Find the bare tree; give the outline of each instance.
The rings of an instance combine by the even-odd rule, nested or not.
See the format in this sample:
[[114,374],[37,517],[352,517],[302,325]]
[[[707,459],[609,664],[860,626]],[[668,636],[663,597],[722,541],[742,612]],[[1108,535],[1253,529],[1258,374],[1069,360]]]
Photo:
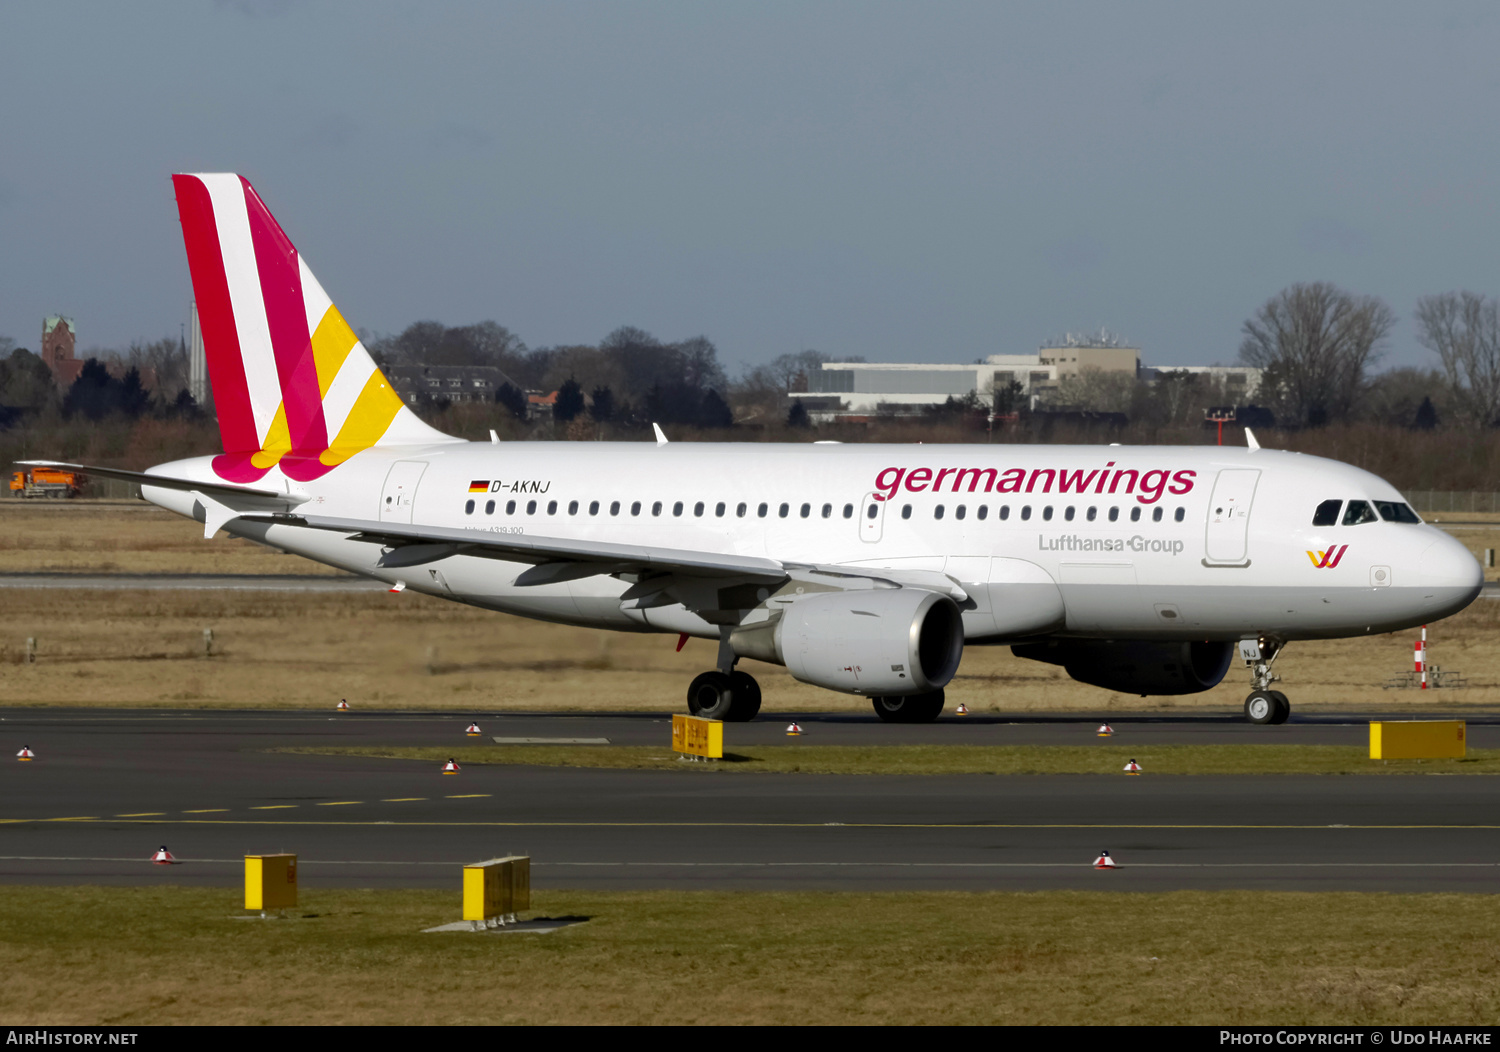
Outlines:
[[1261,388],[1274,393],[1282,420],[1313,426],[1351,415],[1365,382],[1366,371],[1379,356],[1379,346],[1394,325],[1395,313],[1378,297],[1357,296],[1326,282],[1293,284],[1270,299],[1244,325],[1240,359],[1265,371]]
[[1479,294],[1463,291],[1427,296],[1419,299],[1415,313],[1418,343],[1439,355],[1451,394],[1452,406],[1457,415],[1475,425],[1488,426],[1500,421],[1500,302]]

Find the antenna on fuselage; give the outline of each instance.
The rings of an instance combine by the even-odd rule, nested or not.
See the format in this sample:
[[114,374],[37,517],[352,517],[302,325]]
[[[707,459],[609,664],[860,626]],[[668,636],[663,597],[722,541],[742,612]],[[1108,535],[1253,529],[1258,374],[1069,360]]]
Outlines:
[[1248,448],[1253,451],[1261,449],[1261,447],[1250,428],[1246,427],[1244,431]]

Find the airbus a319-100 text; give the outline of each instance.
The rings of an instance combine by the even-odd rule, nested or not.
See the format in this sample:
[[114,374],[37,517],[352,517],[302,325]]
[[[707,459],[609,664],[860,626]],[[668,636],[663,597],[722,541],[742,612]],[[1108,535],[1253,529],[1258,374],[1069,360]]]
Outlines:
[[1483,585],[1479,564],[1455,539],[1421,521],[1392,486],[1369,472],[1326,459],[1256,447],[1191,447],[669,443],[658,427],[655,443],[470,442],[434,431],[403,403],[249,183],[237,174],[176,174],[174,183],[224,453],[163,464],[142,474],[93,466],[82,471],[138,481],[145,499],[203,523],[205,538],[220,530],[403,588],[526,617],[603,629],[680,634],[718,640],[717,667],[692,679],[686,704],[699,716],[746,721],[760,710],[761,688],[735,665],[742,656],[783,665],[798,681],[869,697],[883,720],[935,720],[966,646],[1003,644],[1102,689],[1144,695],[1189,694],[1217,686],[1238,656],[1251,671],[1247,718],[1274,724],[1290,712],[1271,665],[1289,641],[1388,632],[1438,619],[1469,605]]

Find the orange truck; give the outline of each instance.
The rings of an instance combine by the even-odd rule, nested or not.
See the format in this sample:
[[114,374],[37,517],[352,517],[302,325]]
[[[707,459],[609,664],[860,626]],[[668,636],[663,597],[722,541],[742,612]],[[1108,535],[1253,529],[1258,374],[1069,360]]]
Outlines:
[[37,467],[13,472],[9,485],[10,496],[29,498],[73,498],[80,495],[82,478],[78,473],[50,468]]

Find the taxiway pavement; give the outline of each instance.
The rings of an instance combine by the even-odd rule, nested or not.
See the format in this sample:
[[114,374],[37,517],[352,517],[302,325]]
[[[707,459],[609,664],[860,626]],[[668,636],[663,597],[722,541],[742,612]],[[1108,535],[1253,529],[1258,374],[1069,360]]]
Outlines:
[[[468,765],[458,777],[442,777],[435,763],[271,752],[294,745],[464,745],[463,726],[477,717],[485,737],[608,737],[613,744],[668,744],[670,718],[663,714],[602,715],[43,710],[0,709],[0,882],[236,885],[245,853],[291,850],[300,856],[303,887],[457,886],[459,865],[508,852],[531,854],[536,886],[613,888],[1114,889],[1238,888],[1411,891],[1491,891],[1500,883],[1500,777],[1450,776],[837,776],[689,770],[647,771]],[[1098,717],[948,717],[933,726],[887,726],[863,715],[795,713],[728,727],[730,746],[787,742],[784,723],[795,716],[810,743],[1094,744]],[[1254,727],[1224,716],[1113,717],[1114,745],[1201,742],[1365,743],[1367,717],[1298,717],[1282,727]],[[1469,719],[1472,746],[1500,746],[1500,719]],[[146,859],[164,843],[183,864],[152,867]],[[1088,863],[1106,847],[1121,867],[1099,874]],[[29,764],[13,758],[23,743],[38,754]]]

